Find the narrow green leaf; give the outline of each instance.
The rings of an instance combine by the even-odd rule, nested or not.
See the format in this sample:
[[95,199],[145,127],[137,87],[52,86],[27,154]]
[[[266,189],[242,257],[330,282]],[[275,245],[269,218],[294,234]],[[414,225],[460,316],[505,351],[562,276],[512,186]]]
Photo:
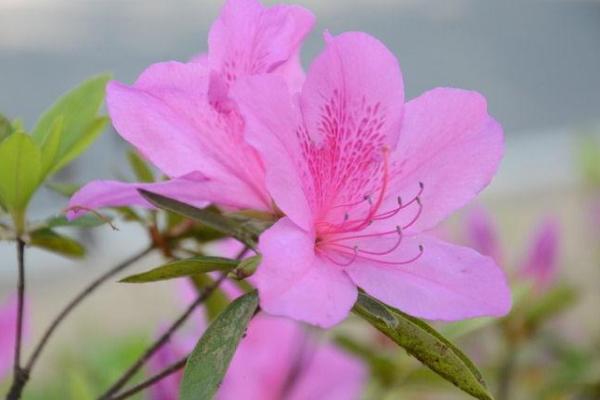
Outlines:
[[472,333],[493,324],[497,320],[490,317],[480,317],[482,318],[477,318],[460,321],[449,323],[440,328],[439,330],[442,335],[451,339],[456,339],[461,337]]
[[100,75],[91,78],[85,81],[81,84],[68,92],[57,100],[41,117],[32,131],[32,135],[38,144],[42,144],[50,133],[55,119],[61,116],[64,118],[64,134],[61,146],[60,154],[64,154],[69,149],[77,142],[80,135],[87,130],[91,122],[95,119],[99,109],[104,99],[105,87],[111,75]]
[[107,223],[107,219],[100,218],[97,214],[90,213],[83,216],[73,220],[69,220],[63,215],[52,217],[46,220],[45,226],[50,228],[59,227],[67,227],[90,228],[97,227],[103,225]]
[[577,292],[571,287],[562,285],[550,289],[540,298],[532,304],[526,307],[526,311],[525,320],[529,330],[535,330],[545,322],[573,305],[577,299]]
[[12,126],[10,122],[4,115],[0,114],[0,143],[12,133]]
[[250,257],[244,259],[240,261],[238,266],[233,269],[229,274],[229,277],[234,279],[241,280],[245,279],[253,275],[262,261],[262,254],[257,254],[257,255]]
[[141,189],[139,189],[140,194],[153,205],[159,208],[176,213],[200,222],[214,229],[237,239],[251,248],[255,248],[256,244],[256,238],[258,232],[254,232],[221,215],[206,208],[200,209],[173,199]]
[[85,248],[79,243],[73,239],[62,235],[48,228],[44,228],[35,231],[30,234],[30,245],[44,249],[67,257],[80,258],[85,255]]
[[492,396],[488,391],[482,376],[473,363],[453,344],[427,324],[419,319],[412,317],[382,303],[366,294],[361,292],[355,305],[353,311],[406,350],[410,354],[439,375],[470,395],[482,400],[492,400]]
[[154,182],[154,175],[151,168],[148,164],[137,152],[133,150],[129,150],[127,154],[128,160],[131,167],[138,181],[145,182]]
[[60,154],[58,156],[57,162],[49,172],[50,175],[58,171],[83,153],[95,140],[103,131],[109,121],[108,117],[98,117],[92,121],[89,125],[73,142],[67,149],[62,149]]
[[65,197],[69,198],[75,194],[81,187],[81,185],[72,183],[45,182],[45,186],[51,190]]
[[258,306],[258,293],[254,291],[240,297],[230,304],[228,308],[213,321],[198,343],[188,359],[180,389],[180,400],[210,400],[215,395],[246,329]]
[[145,272],[124,278],[119,282],[132,283],[144,283],[165,280],[215,271],[230,271],[238,265],[240,261],[219,257],[199,256],[192,258],[174,261]]
[[13,215],[22,214],[26,208],[31,197],[38,187],[42,162],[40,149],[27,134],[18,132],[13,134],[4,141],[0,143],[0,198],[2,203]]

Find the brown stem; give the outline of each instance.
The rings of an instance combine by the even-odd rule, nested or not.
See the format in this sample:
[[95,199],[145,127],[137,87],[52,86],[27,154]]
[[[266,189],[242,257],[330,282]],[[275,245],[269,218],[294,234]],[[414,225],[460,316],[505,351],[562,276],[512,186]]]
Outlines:
[[515,370],[517,358],[518,346],[514,344],[509,344],[507,351],[506,356],[501,366],[499,371],[498,384],[498,390],[496,398],[498,400],[508,400],[510,397],[511,388]]
[[174,332],[180,328],[198,306],[204,302],[220,285],[226,277],[227,273],[223,273],[213,284],[205,288],[204,290],[190,306],[185,311],[154,344],[149,347],[125,372],[107,391],[98,398],[100,400],[108,400],[127,384],[127,383],[140,369],[150,358],[154,354],[164,345],[169,341]]
[[21,397],[22,389],[28,379],[28,371],[21,369],[21,355],[23,328],[24,307],[25,299],[25,274],[24,255],[25,243],[21,238],[17,238],[17,251],[18,269],[17,292],[17,318],[15,336],[13,374],[13,380],[11,387],[7,396],[7,400],[16,400]]
[[132,396],[145,389],[155,384],[165,378],[182,369],[185,365],[187,361],[187,356],[177,362],[166,368],[156,375],[125,391],[113,397],[108,398],[111,400],[122,400]]

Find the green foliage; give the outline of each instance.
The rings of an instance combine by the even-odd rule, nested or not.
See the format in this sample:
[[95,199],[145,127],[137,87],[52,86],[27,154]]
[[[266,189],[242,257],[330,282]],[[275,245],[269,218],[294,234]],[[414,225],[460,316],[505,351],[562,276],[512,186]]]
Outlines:
[[406,315],[400,311],[388,306],[361,292],[355,305],[353,311],[406,350],[410,354],[439,375],[464,391],[481,400],[492,400],[492,396],[488,391],[482,376],[473,363],[457,347],[428,325],[419,319]]
[[32,246],[41,248],[67,257],[80,258],[85,255],[85,248],[75,240],[60,234],[53,230],[48,228],[43,228],[30,233],[30,240],[29,244]]
[[201,256],[191,258],[173,261],[160,266],[145,272],[129,276],[119,281],[126,283],[145,283],[172,279],[215,271],[230,271],[238,265],[240,261],[219,257]]
[[1,142],[11,134],[13,130],[11,122],[7,119],[4,115],[0,114],[0,142]]
[[549,320],[572,306],[577,301],[577,294],[575,290],[569,286],[561,285],[550,289],[539,299],[525,309],[525,321],[526,327],[529,332],[533,332]]
[[258,306],[258,297],[257,292],[253,291],[237,299],[213,321],[194,349],[187,362],[180,390],[180,400],[210,400],[215,395],[232,359],[238,345],[248,325]]
[[[111,75],[99,75],[84,82],[64,95],[43,114],[32,131],[32,137],[40,147],[46,143],[58,140],[58,148],[53,158],[52,168],[49,169],[48,174],[56,172],[83,152],[102,131],[108,120],[104,117],[97,117],[98,111],[104,99],[105,87]],[[51,138],[58,128],[58,138]]]
[[39,183],[42,164],[42,158],[40,150],[31,137],[24,133],[16,132],[0,143],[0,204],[13,215],[16,227],[19,234],[23,231],[25,222],[24,219],[24,212],[29,202]]
[[[221,288],[216,288],[209,297],[205,300],[204,305],[207,315],[208,320],[211,321],[214,319],[229,305],[230,299]],[[191,280],[200,296],[207,288],[214,286],[215,282],[208,274],[198,274],[191,277]]]
[[45,221],[45,226],[50,228],[61,227],[94,228],[105,224],[111,220],[104,218],[100,218],[97,214],[90,213],[77,218],[73,220],[69,220],[63,215],[53,217],[49,218]]
[[157,207],[189,218],[202,223],[207,226],[234,238],[245,244],[250,248],[255,248],[258,232],[250,230],[247,226],[213,211],[208,208],[202,209],[189,205],[167,197],[144,190],[139,190],[141,195],[152,204]]
[[69,198],[79,190],[81,186],[77,184],[71,183],[46,182],[45,186],[56,193],[68,198]]

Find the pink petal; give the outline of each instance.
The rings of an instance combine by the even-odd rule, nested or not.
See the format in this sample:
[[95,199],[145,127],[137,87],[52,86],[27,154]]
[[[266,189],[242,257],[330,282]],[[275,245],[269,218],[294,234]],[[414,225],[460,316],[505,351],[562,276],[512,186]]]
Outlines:
[[298,382],[293,387],[288,400],[320,399],[325,400],[357,400],[362,398],[361,393],[366,383],[368,376],[367,368],[360,361],[332,345],[324,344],[315,350]]
[[258,209],[269,210],[271,205],[264,184],[264,172],[262,164],[254,150],[244,142],[242,135],[243,124],[237,113],[221,113],[210,105],[207,97],[209,78],[203,67],[195,63],[184,64],[172,62],[154,65],[144,72],[132,88],[115,82],[110,83],[107,90],[107,105],[117,131],[168,176],[181,176],[197,170],[215,182],[221,182],[227,187],[239,187],[250,204],[256,204]]
[[558,271],[560,232],[560,227],[557,221],[551,218],[547,218],[537,229],[531,241],[531,245],[525,262],[522,267],[521,271],[522,275],[533,278],[539,288],[547,288],[555,279]]
[[[301,95],[301,105],[305,123],[309,136],[318,142],[334,141],[340,147],[346,147],[345,157],[348,162],[352,162],[351,152],[368,152],[367,143],[374,146],[386,144],[394,147],[400,132],[404,102],[404,90],[402,76],[399,65],[395,57],[381,42],[369,35],[358,32],[348,32],[335,37],[326,36],[326,48],[315,60],[310,67]],[[363,141],[363,148],[356,147]]]
[[[423,192],[420,197],[423,208],[422,214],[408,229],[413,232],[421,232],[433,227],[455,210],[465,205],[489,184],[497,169],[503,154],[503,135],[501,126],[487,114],[485,99],[478,93],[458,89],[436,88],[407,103],[403,125],[397,149],[392,156],[393,164],[393,181],[390,185],[386,207],[391,210],[396,207],[397,196],[401,196],[405,203],[414,198],[419,190],[419,181],[424,184]],[[404,226],[416,215],[416,202],[413,207],[402,212],[395,218],[391,218],[385,222],[392,227],[397,225]]]
[[339,267],[316,256],[314,252],[314,236],[297,227],[288,217],[280,220],[260,236],[259,249],[263,256],[263,260],[254,276],[259,292],[261,308],[270,314],[288,317],[323,327],[331,327],[346,318],[356,299],[357,289]]
[[312,215],[308,201],[308,187],[306,182],[308,174],[303,157],[303,143],[296,134],[296,130],[301,124],[299,110],[293,101],[288,88],[280,78],[270,75],[264,75],[240,79],[232,88],[230,94],[239,106],[246,123],[246,139],[259,153],[265,165],[266,173],[266,185],[277,206],[292,220],[301,227],[308,230],[312,224]]
[[[299,68],[299,61],[297,57],[301,43],[314,24],[314,16],[307,10],[301,7],[283,5],[271,7],[263,7],[257,0],[228,0],[224,6],[219,17],[212,26],[209,35],[209,58],[212,68],[218,71],[229,84],[233,83],[238,77],[263,73],[279,72],[290,85],[298,86],[295,68]],[[285,64],[294,64],[291,67]]]
[[501,266],[501,253],[498,235],[491,216],[489,212],[482,208],[475,208],[468,213],[466,221],[466,233],[469,246],[473,248],[482,254],[491,257]]
[[482,316],[503,316],[509,311],[511,304],[511,295],[503,272],[491,258],[483,256],[470,249],[449,244],[427,235],[404,237],[402,245],[394,255],[399,260],[406,260],[414,256],[415,250],[420,243],[424,248],[422,256],[412,263],[400,266],[387,265],[359,258],[346,269],[353,281],[371,295],[388,304],[416,317],[437,320],[457,320]]

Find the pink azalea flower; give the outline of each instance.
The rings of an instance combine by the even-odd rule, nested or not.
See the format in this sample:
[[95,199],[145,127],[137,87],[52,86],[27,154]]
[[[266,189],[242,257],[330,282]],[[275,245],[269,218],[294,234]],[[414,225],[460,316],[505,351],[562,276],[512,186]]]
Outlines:
[[[319,342],[294,321],[282,318],[259,314],[251,321],[246,335],[238,348],[216,398],[220,400],[242,399],[253,400],[307,400],[311,399],[336,400],[359,399],[368,372],[363,364],[332,345]],[[191,352],[195,344],[195,339],[205,327],[201,325],[196,331],[196,335],[181,335],[160,350],[149,362],[149,372],[154,375]],[[150,399],[155,400],[174,400],[178,398],[179,387],[182,376],[181,371],[161,381],[150,388]]]
[[[554,218],[547,217],[536,229],[532,234],[526,254],[519,268],[516,272],[518,276],[533,280],[538,289],[543,290],[549,287],[556,278],[558,270],[560,233],[560,226]],[[467,216],[466,233],[468,243],[483,254],[493,257],[500,265],[503,256],[496,228],[490,214],[482,208],[473,209]]]
[[107,106],[114,125],[118,133],[172,180],[151,184],[99,181],[91,182],[74,195],[69,204],[69,217],[73,218],[90,209],[115,206],[151,206],[139,194],[137,189],[144,188],[201,207],[211,202],[230,208],[272,211],[272,202],[264,183],[264,168],[255,151],[242,138],[243,122],[234,104],[228,97],[229,86],[239,78],[250,75],[268,73],[281,76],[293,90],[304,79],[298,56],[301,43],[314,24],[314,17],[309,11],[297,6],[264,7],[255,0],[228,0],[209,34],[209,52],[190,63],[168,62],[151,65],[132,86],[113,81],[107,87]]
[[229,93],[239,106],[246,123],[246,139],[259,153],[265,165],[267,187],[276,204],[287,215],[261,235],[259,247],[264,259],[255,275],[262,309],[271,314],[290,317],[327,328],[346,318],[356,299],[358,286],[383,301],[412,315],[429,319],[454,320],[485,315],[500,316],[509,311],[511,300],[504,274],[492,259],[471,250],[442,242],[426,233],[453,211],[469,202],[493,177],[503,153],[503,134],[500,125],[488,115],[484,98],[476,92],[446,88],[434,89],[405,104],[402,78],[398,62],[382,43],[364,33],[348,33],[327,38],[326,49],[312,64],[300,93],[294,96],[281,78],[269,74],[239,79]]
[[0,304],[0,381],[7,375],[12,365],[13,361],[16,322],[17,306],[17,301],[15,296],[10,296],[8,300]]
[[520,273],[524,276],[528,277],[534,280],[538,289],[543,290],[547,289],[555,280],[558,272],[560,231],[558,223],[553,219],[549,218],[542,222],[533,234],[527,256],[521,267]]

